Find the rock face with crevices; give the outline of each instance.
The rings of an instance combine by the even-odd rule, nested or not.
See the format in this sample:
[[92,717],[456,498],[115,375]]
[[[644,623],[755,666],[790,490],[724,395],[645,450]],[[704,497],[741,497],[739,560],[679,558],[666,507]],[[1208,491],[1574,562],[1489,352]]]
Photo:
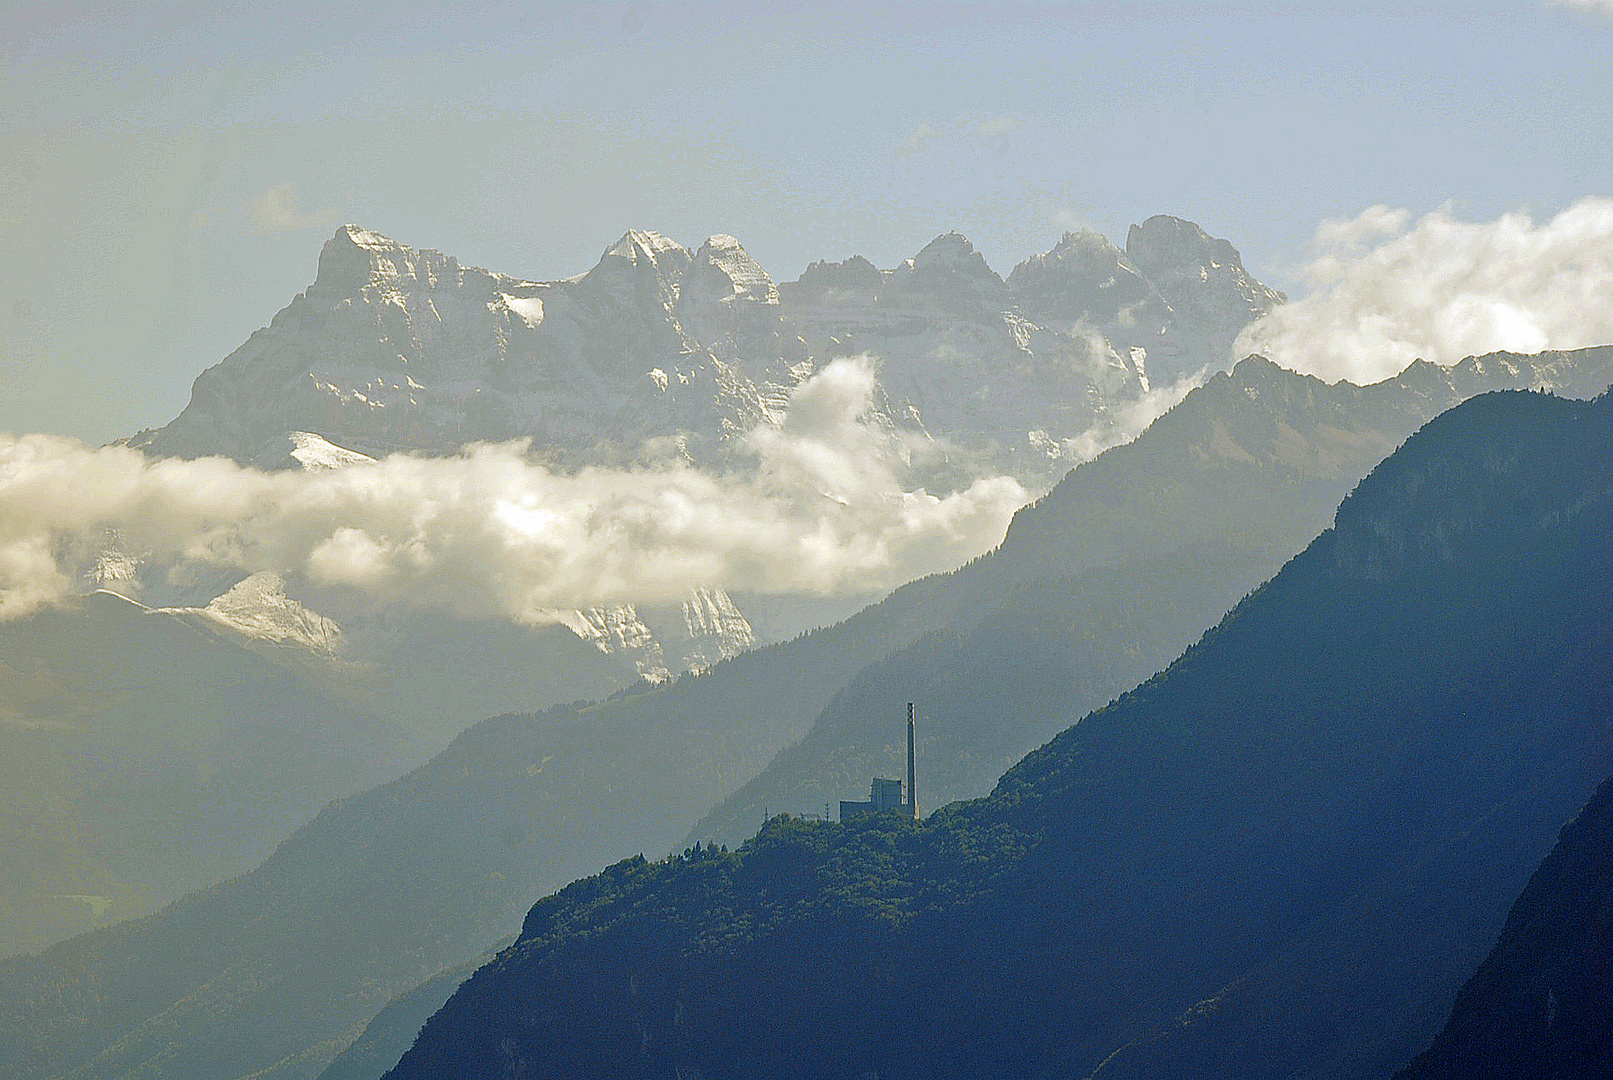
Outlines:
[[1128,229],[1125,257],[1145,275],[1174,312],[1169,329],[1171,358],[1184,370],[1190,370],[1194,360],[1219,355],[1232,348],[1240,332],[1256,318],[1285,301],[1286,296],[1261,284],[1243,267],[1239,253],[1227,240],[1210,237],[1196,223],[1161,214]]
[[880,362],[879,421],[944,447],[921,480],[933,489],[989,471],[1010,472],[1042,488],[1079,457],[1076,440],[1089,431],[1111,432],[1118,411],[1154,383],[1229,365],[1235,333],[1281,298],[1246,276],[1231,246],[1178,219],[1153,218],[1140,227],[1147,272],[1096,234],[1071,235],[1003,280],[961,234],[944,233],[896,268],[880,270],[861,257],[810,266],[796,282],[780,284],[732,236],[714,235],[692,250],[660,234],[631,229],[580,276],[544,283],[465,266],[448,254],[411,248],[358,225],[342,226],[322,250],[314,283],[230,356],[198,377],[189,406],[169,424],[127,440],[150,453],[190,457],[216,453],[270,467],[291,467],[286,441],[321,439],[338,452],[375,456],[397,450],[444,454],[470,441],[531,439],[535,455],[559,467],[624,463],[671,452],[701,464],[730,463],[753,427],[779,422],[794,387],[834,357],[870,355]]
[[[533,458],[559,469],[640,464],[674,458],[724,471],[754,466],[751,431],[784,423],[793,391],[835,357],[873,356],[879,379],[868,421],[894,437],[906,486],[939,494],[964,488],[983,475],[1011,473],[1032,490],[1043,490],[1069,466],[1129,434],[1119,417],[1155,380],[1230,362],[1230,344],[1172,309],[1108,241],[1093,240],[1131,284],[1117,289],[1097,272],[1072,272],[1072,238],[1020,267],[1005,282],[960,233],[943,234],[896,268],[881,271],[863,258],[811,265],[798,281],[779,285],[733,236],[714,235],[693,250],[655,232],[627,231],[586,274],[540,283],[463,265],[454,256],[409,247],[371,230],[346,224],[323,246],[314,282],[228,358],[198,376],[189,406],[167,426],[126,440],[150,454],[186,457],[220,454],[262,468],[330,469],[398,451],[443,455],[473,441],[528,440]],[[740,607],[714,618],[707,583],[691,581],[688,600],[661,611],[630,605],[556,614],[558,621],[647,679],[702,670],[759,640]],[[1237,260],[1230,246],[1179,222],[1199,243],[1150,247],[1155,272],[1185,280],[1206,260]],[[233,582],[224,581],[159,600],[166,605],[204,607]],[[1266,309],[1232,299],[1215,308],[1218,326],[1242,310],[1242,326]],[[1199,290],[1207,296],[1228,292],[1221,275]],[[793,620],[775,636],[788,636],[812,625]],[[1152,300],[1141,306],[1125,298],[1140,287]],[[145,578],[174,578],[167,568],[147,568]]]

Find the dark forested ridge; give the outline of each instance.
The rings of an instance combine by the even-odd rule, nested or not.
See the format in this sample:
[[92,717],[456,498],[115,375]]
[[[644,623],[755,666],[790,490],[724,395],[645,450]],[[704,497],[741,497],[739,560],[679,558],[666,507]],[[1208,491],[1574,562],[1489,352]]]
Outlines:
[[1397,1076],[1397,1080],[1599,1080],[1613,1075],[1613,871],[1613,780],[1605,781],[1577,818],[1570,822],[1513,907],[1497,945],[1457,998],[1449,1022],[1430,1048]]
[[[631,859],[537,904],[514,946],[473,977],[429,1023],[391,1077],[788,1076],[1386,1075],[1438,1028],[1416,1005],[1455,994],[1558,829],[1613,765],[1613,407],[1517,393],[1483,396],[1429,423],[1339,506],[1336,524],[1164,672],[1061,734],[1006,773],[990,797],[941,809],[920,824],[890,818],[835,825],[779,818],[735,852],[699,848],[660,863]],[[1275,1006],[1238,995],[1245,980],[1286,990]],[[1452,903],[1432,898],[1475,877],[1486,883]],[[1441,909],[1437,939],[1420,934],[1430,907]],[[1392,955],[1360,946],[1383,939],[1398,943]],[[1307,1028],[1323,1002],[1331,1023]]]
[[1412,432],[1450,406],[1487,389],[1552,387],[1565,396],[1594,397],[1613,383],[1613,346],[1531,356],[1497,353],[1445,368],[1419,361],[1397,377],[1369,386],[1323,382],[1252,356],[1193,392],[1133,442],[1072,471],[1050,494],[1018,513],[1001,548],[954,577],[951,590],[966,597],[948,624],[861,671],[826,707],[807,735],[701,821],[687,839],[734,844],[751,834],[765,809],[804,812],[858,792],[869,776],[898,766],[903,701],[921,701],[921,808],[982,794],[1009,765],[1056,732],[1163,667],[1236,603],[1324,529],[1344,495]]

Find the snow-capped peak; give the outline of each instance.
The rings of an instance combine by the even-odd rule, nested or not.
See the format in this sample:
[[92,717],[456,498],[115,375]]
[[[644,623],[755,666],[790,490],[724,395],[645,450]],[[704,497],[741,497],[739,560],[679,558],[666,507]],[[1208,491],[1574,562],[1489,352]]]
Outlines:
[[262,644],[299,647],[319,655],[334,656],[340,652],[343,641],[342,630],[334,621],[306,607],[287,595],[284,581],[277,573],[264,571],[248,576],[201,608],[158,608],[163,613],[198,616],[213,625]]
[[954,231],[938,236],[891,274],[888,284],[892,296],[907,294],[911,298],[924,297],[951,305],[961,304],[990,311],[1000,311],[1008,305],[1008,290],[1002,279],[963,235]]
[[720,300],[729,298],[771,304],[779,303],[778,287],[770,275],[746,252],[737,239],[729,235],[720,234],[709,237],[695,254],[690,276],[700,273],[702,282],[716,285],[714,299]]
[[653,231],[630,229],[606,249],[601,258],[613,257],[624,258],[636,266],[643,259],[659,265],[667,255],[685,260],[691,255],[687,248],[662,234]]
[[973,247],[971,242],[961,233],[951,231],[937,237],[924,247],[913,259],[914,268],[921,270],[932,267],[991,271],[983,257]]
[[416,251],[381,234],[352,224],[340,227],[321,250],[315,282],[307,291],[307,297],[330,301],[356,297],[377,286],[397,288],[413,283],[433,287],[445,278],[451,282],[460,276],[461,268],[456,258],[428,249]]
[[355,246],[380,251],[400,250],[402,246],[390,238],[380,233],[352,223],[340,226],[333,240],[346,240]]

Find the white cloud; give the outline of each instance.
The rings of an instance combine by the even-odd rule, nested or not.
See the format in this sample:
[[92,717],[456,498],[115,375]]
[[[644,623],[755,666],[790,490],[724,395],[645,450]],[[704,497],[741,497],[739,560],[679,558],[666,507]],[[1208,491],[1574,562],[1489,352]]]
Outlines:
[[588,469],[564,476],[529,461],[519,444],[475,446],[446,459],[403,455],[319,473],[263,473],[222,459],[156,460],[120,446],[95,449],[52,435],[0,436],[0,618],[16,617],[74,592],[112,530],[123,547],[153,560],[299,575],[321,585],[351,587],[383,601],[528,621],[546,619],[545,609],[681,597],[692,581],[751,591],[826,593],[885,589],[928,572],[950,568],[999,542],[1009,519],[1028,495],[1013,479],[993,476],[943,498],[904,487],[898,478],[901,441],[870,418],[875,373],[867,360],[835,361],[800,387],[781,427],[758,429],[748,437],[755,468],[744,476],[714,476],[680,463],[629,470]]
[[1564,8],[1613,20],[1613,0],[1547,0],[1542,6],[1549,9]]
[[1375,205],[1351,221],[1322,223],[1316,234],[1316,255],[1305,271],[1313,290],[1305,297],[1276,309],[1240,337],[1239,353],[1261,352],[1282,365],[1328,378],[1365,382],[1391,377],[1417,357],[1444,364],[1500,349],[1528,353],[1613,342],[1613,199],[1597,197],[1583,199],[1540,225],[1525,213],[1509,213],[1489,222],[1463,222],[1447,207],[1427,214],[1410,227],[1410,212]]
[[1393,208],[1380,204],[1368,208],[1353,220],[1324,220],[1317,228],[1315,242],[1317,248],[1328,251],[1356,251],[1367,241],[1380,237],[1397,235],[1404,232],[1411,218],[1410,210]]
[[338,214],[334,209],[305,215],[299,208],[292,184],[288,181],[272,187],[254,197],[247,206],[248,218],[255,233],[264,234],[302,230],[327,226],[335,222]]

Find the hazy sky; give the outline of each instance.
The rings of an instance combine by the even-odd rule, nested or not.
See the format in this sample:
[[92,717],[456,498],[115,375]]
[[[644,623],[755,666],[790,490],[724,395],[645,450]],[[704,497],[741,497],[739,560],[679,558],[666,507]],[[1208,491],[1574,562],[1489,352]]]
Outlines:
[[59,432],[98,442],[166,422],[184,406],[194,375],[232,350],[312,279],[320,243],[344,220],[505,272],[543,278],[580,273],[627,227],[654,228],[692,245],[713,232],[733,232],[777,278],[793,279],[810,260],[861,253],[889,267],[947,228],[963,230],[1001,272],[1081,223],[1123,240],[1126,224],[1161,211],[1190,217],[1239,246],[1257,276],[1293,292],[1319,222],[1385,204],[1422,214],[1449,200],[1466,220],[1522,209],[1544,217],[1613,186],[1613,1],[1470,0],[1427,4],[757,5],[622,3],[427,6],[393,0],[365,5],[0,4],[0,430]]

